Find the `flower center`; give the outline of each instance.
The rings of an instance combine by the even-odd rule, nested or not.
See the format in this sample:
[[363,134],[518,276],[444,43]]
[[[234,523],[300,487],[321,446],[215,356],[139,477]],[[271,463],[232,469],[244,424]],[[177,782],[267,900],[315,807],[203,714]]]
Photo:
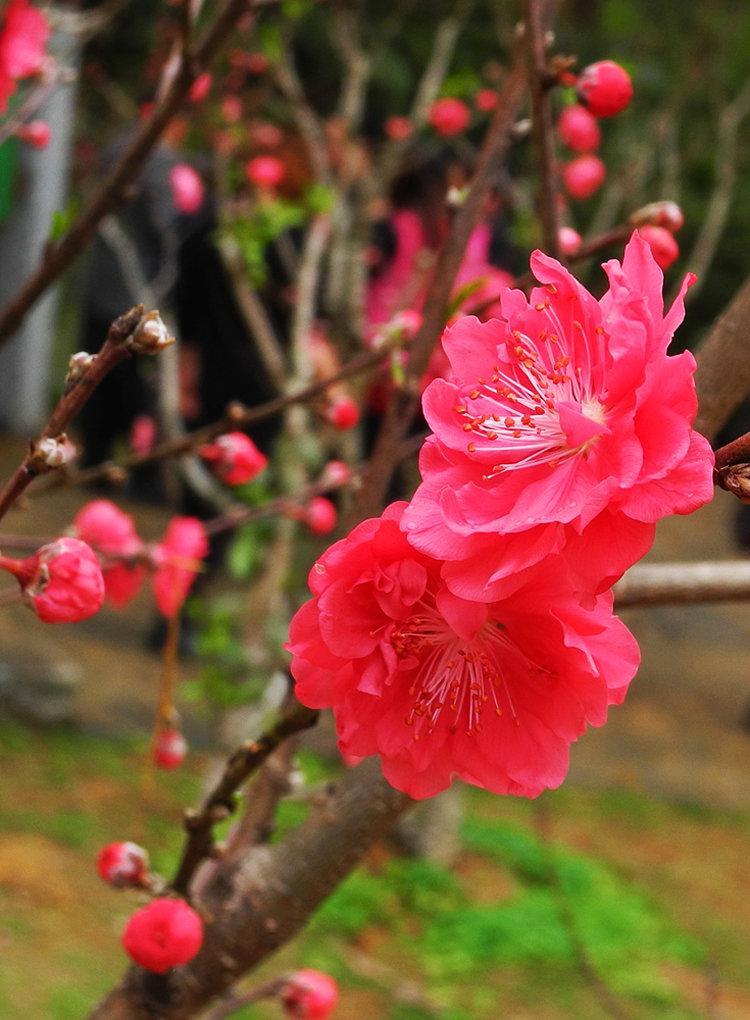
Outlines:
[[517,329],[505,344],[506,360],[494,366],[489,378],[480,377],[475,384],[463,387],[461,399],[453,408],[462,420],[462,429],[472,435],[466,449],[471,453],[490,455],[495,459],[486,479],[510,470],[547,464],[554,467],[562,460],[588,451],[600,436],[607,431],[605,407],[595,394],[595,358],[601,364],[603,330],[597,326],[593,352],[581,323],[574,319],[566,333],[549,301],[536,306],[550,324],[540,330],[536,340]]
[[450,734],[464,726],[469,737],[479,732],[486,709],[500,717],[506,709],[517,723],[518,717],[509,686],[509,678],[519,673],[552,676],[551,671],[535,663],[524,654],[499,620],[490,619],[486,621],[470,642],[457,635],[434,607],[424,601],[419,606],[420,610],[398,626],[391,635],[391,643],[404,669],[412,673],[408,694],[413,700],[405,721],[414,728],[414,739],[431,734],[441,720],[445,720]]

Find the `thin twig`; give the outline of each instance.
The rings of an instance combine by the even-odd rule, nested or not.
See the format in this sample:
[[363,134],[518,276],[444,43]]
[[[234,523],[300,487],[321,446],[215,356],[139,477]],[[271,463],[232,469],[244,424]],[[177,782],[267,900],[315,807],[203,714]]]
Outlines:
[[537,208],[542,231],[542,245],[545,252],[555,258],[559,258],[559,226],[556,158],[551,96],[546,45],[546,27],[544,23],[547,4],[542,0],[525,0],[524,36],[526,41],[532,111],[532,130],[535,156],[539,178],[537,198]]
[[618,609],[630,606],[665,604],[740,601],[750,599],[750,560],[727,560],[702,562],[643,564],[633,567],[616,585],[614,591]]
[[279,995],[288,983],[289,977],[280,977],[267,982],[248,991],[244,992],[233,990],[204,1015],[200,1020],[223,1020],[246,1006],[251,1005],[264,999],[275,998]]
[[207,796],[199,811],[186,813],[185,824],[187,835],[180,862],[171,886],[174,891],[187,895],[190,881],[198,865],[211,854],[214,846],[213,829],[215,824],[233,814],[237,807],[236,793],[250,776],[285,739],[314,725],[318,716],[318,711],[297,705],[264,734],[256,740],[243,744],[229,757],[219,781]]

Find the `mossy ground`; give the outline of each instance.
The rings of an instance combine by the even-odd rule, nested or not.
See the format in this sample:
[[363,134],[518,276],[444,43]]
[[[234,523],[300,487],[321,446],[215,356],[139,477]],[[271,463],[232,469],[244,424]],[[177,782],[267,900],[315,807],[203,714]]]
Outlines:
[[[631,1018],[699,1018],[718,1008],[726,1018],[750,1016],[750,911],[742,892],[750,841],[750,819],[742,815],[664,804],[633,794],[582,791],[569,786],[534,805],[467,790],[461,856],[451,871],[377,849],[323,907],[305,933],[264,968],[264,973],[302,964],[331,971],[343,984],[339,1020],[490,1020],[494,1018],[598,1018],[607,1016],[607,998],[614,995]],[[79,1019],[116,978],[125,963],[117,935],[138,901],[135,894],[112,891],[100,882],[92,865],[99,846],[114,838],[131,838],[148,845],[155,869],[170,873],[180,847],[180,811],[199,796],[201,761],[175,774],[152,776],[144,767],[143,746],[85,736],[72,729],[43,734],[10,724],[0,727],[0,1016],[9,1020],[32,1017],[68,1020]],[[273,1003],[237,1015],[268,1019],[282,1015]],[[321,768],[308,754],[303,761],[311,779]],[[287,806],[285,824],[296,821],[297,805]]]

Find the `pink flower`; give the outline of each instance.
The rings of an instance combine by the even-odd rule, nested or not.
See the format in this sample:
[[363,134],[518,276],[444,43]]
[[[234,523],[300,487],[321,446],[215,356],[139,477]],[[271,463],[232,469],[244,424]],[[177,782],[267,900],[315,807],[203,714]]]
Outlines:
[[595,117],[604,118],[616,115],[628,106],[633,94],[632,82],[629,75],[621,66],[610,60],[604,60],[585,67],[578,80],[577,89],[579,98]]
[[63,537],[43,546],[25,560],[15,560],[0,556],[0,567],[14,574],[21,585],[23,598],[42,621],[48,623],[79,622],[95,614],[103,604],[105,591],[102,573],[97,557],[86,543],[75,538]]
[[284,138],[282,130],[276,125],[270,122],[259,120],[251,122],[248,128],[249,138],[256,147],[271,149],[278,148],[282,143]]
[[596,119],[587,109],[577,104],[564,108],[557,123],[557,131],[562,142],[569,148],[577,152],[584,153],[597,149],[601,139],[601,132]]
[[0,67],[5,74],[14,79],[29,77],[39,73],[42,69],[45,59],[45,48],[50,35],[50,29],[45,13],[29,5],[28,0],[11,0],[6,12],[4,25],[0,37]]
[[136,417],[133,422],[130,433],[129,442],[131,450],[137,455],[142,456],[150,452],[156,440],[157,434],[157,425],[155,420],[151,415],[145,414],[141,414]]
[[147,851],[134,842],[116,842],[106,845],[99,853],[97,859],[97,870],[102,880],[116,887],[136,887],[144,885],[148,874],[149,860]]
[[15,133],[18,138],[34,148],[39,149],[43,149],[47,147],[51,139],[51,128],[47,122],[40,120],[35,120],[19,127]]
[[268,460],[247,435],[241,432],[232,432],[219,436],[214,442],[202,446],[199,451],[202,458],[210,462],[219,478],[225,483],[231,486],[244,484],[254,479],[266,468]]
[[305,509],[303,519],[312,533],[318,535],[330,534],[335,528],[337,521],[337,512],[333,503],[324,497],[319,496],[312,498]]
[[579,249],[582,243],[582,239],[579,233],[572,228],[565,226],[561,226],[558,233],[558,238],[560,249],[564,255],[574,255]]
[[451,590],[465,598],[498,598],[524,577],[520,573],[551,553],[563,553],[583,590],[604,590],[650,548],[657,520],[672,513],[687,514],[712,499],[712,452],[706,440],[691,429],[697,408],[693,376],[696,362],[690,352],[668,357],[667,347],[684,314],[683,296],[694,277],[687,276],[671,310],[663,315],[662,277],[647,243],[634,233],[621,264],[613,259],[605,265],[610,290],[597,302],[559,262],[535,251],[530,264],[541,285],[528,301],[522,291],[506,290],[502,298],[503,319],[481,323],[468,316],[446,331],[442,341],[452,369],[451,381],[435,380],[424,394],[423,409],[434,436],[425,443],[420,462],[423,481],[403,518],[411,542],[423,552],[447,560],[443,573]]
[[281,1000],[287,1016],[309,1020],[324,1020],[332,1014],[339,997],[338,986],[334,979],[321,971],[310,969],[302,969],[292,974],[281,994]]
[[671,233],[663,227],[654,225],[646,225],[638,229],[639,236],[648,243],[652,254],[658,266],[665,272],[678,258],[680,253],[678,244]]
[[144,564],[130,564],[121,561],[135,558],[143,553],[144,547],[136,532],[132,517],[121,510],[109,500],[101,499],[89,502],[78,512],[73,523],[75,534],[95,549],[104,559],[102,570],[107,598],[117,607],[123,606],[135,596],[143,580],[146,568]]
[[187,963],[197,955],[203,940],[203,926],[199,915],[182,900],[163,897],[155,899],[135,912],[127,923],[123,933],[123,945],[130,958],[142,967],[155,973],[164,974],[173,967]]
[[585,154],[563,165],[562,170],[563,183],[569,195],[576,199],[583,200],[592,196],[600,187],[606,176],[606,167],[600,158],[591,154]]
[[412,122],[408,117],[395,115],[387,118],[384,123],[384,131],[386,136],[393,141],[404,141],[412,136],[414,128]]
[[208,541],[204,527],[196,517],[175,517],[170,521],[161,544],[156,547],[154,554],[157,565],[152,581],[155,598],[160,611],[166,618],[172,618],[179,612],[201,567],[201,563],[208,551]]
[[468,127],[471,117],[470,109],[463,101],[452,97],[446,97],[435,101],[430,109],[429,122],[439,135],[450,137],[461,133]]
[[246,176],[249,182],[261,188],[272,189],[281,184],[285,176],[284,164],[277,157],[266,155],[255,157],[247,162],[245,168]]
[[590,725],[604,724],[608,705],[621,702],[639,661],[637,646],[631,634],[612,613],[612,593],[597,597],[591,609],[583,609],[564,581],[564,566],[552,559],[534,584],[521,587],[509,598],[486,602],[467,601],[453,594],[442,579],[440,562],[410,547],[400,526],[405,504],[393,504],[380,518],[366,521],[322,555],[308,576],[313,599],[302,606],[291,622],[289,645],[297,697],[307,706],[333,709],[341,753],[354,756],[380,755],[383,774],[393,786],[420,800],[448,787],[454,777],[498,793],[532,796],[561,783],[567,773],[569,745]]
[[187,741],[181,732],[175,728],[171,727],[160,731],[154,744],[152,754],[154,763],[160,768],[169,771],[176,769],[181,765],[187,755],[188,747]]
[[190,165],[182,163],[176,165],[170,170],[169,179],[175,206],[178,211],[186,215],[192,215],[198,212],[203,205],[204,195],[203,183],[199,174]]

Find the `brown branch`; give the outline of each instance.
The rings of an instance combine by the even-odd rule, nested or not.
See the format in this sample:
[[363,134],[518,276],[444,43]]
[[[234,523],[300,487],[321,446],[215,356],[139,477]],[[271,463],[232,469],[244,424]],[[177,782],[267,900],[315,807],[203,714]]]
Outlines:
[[169,123],[185,102],[193,81],[214,59],[236,23],[248,11],[265,6],[277,0],[230,0],[217,16],[194,53],[189,67],[183,65],[160,104],[138,130],[117,163],[65,235],[59,241],[47,244],[40,264],[24,282],[17,293],[0,312],[0,343],[8,340],[20,326],[30,308],[46,290],[78,257],[93,237],[100,222],[122,202],[129,186],[137,177],[150,153]]
[[396,461],[396,452],[414,416],[418,403],[418,382],[424,372],[445,323],[452,289],[472,231],[483,215],[486,199],[491,189],[498,165],[503,160],[511,142],[511,132],[525,91],[526,75],[523,61],[517,52],[500,102],[480,153],[477,169],[464,202],[455,215],[450,234],[439,256],[432,281],[425,300],[423,322],[411,346],[404,388],[394,396],[385,415],[375,445],[367,477],[356,510],[357,516],[369,516],[380,512]]
[[130,455],[117,462],[107,462],[84,469],[73,470],[63,469],[34,489],[37,495],[63,485],[77,485],[108,478],[122,480],[125,472],[167,457],[187,453],[231,429],[244,428],[281,413],[293,404],[306,403],[325,393],[332,385],[377,367],[386,357],[388,353],[402,343],[398,337],[390,343],[386,343],[377,350],[363,352],[350,360],[338,372],[293,392],[274,398],[249,409],[238,402],[231,403],[221,419],[177,438],[156,444],[148,453]]
[[54,456],[50,457],[49,444],[57,444],[57,448],[50,451],[64,456],[67,428],[105,376],[117,365],[131,356],[134,346],[143,335],[144,329],[158,313],[152,312],[145,316],[143,305],[138,305],[114,321],[110,327],[104,343],[99,353],[91,358],[80,376],[71,379],[69,386],[53,410],[47,423],[37,438],[30,443],[29,450],[22,462],[0,492],[0,519],[4,516],[35,477],[56,467]]
[[641,605],[735,601],[750,599],[750,560],[729,560],[700,562],[641,564],[634,567],[614,586],[617,608]]
[[276,82],[290,105],[292,115],[305,146],[312,169],[318,181],[326,185],[331,183],[331,168],[325,132],[320,119],[308,100],[294,62],[291,40],[287,39],[282,47],[279,57],[273,68]]
[[238,976],[267,958],[301,929],[313,912],[412,803],[408,798],[390,787],[383,778],[375,761],[369,760],[346,774],[324,812],[315,812],[280,844],[256,847],[231,867],[219,867],[198,904],[207,925],[202,952],[189,964],[160,977],[133,966],[122,981],[93,1011],[93,1020],[186,1020],[236,983]]
[[747,341],[750,324],[750,277],[741,287],[723,313],[715,322],[708,336],[701,345],[697,353],[698,365],[695,378],[699,401],[699,410],[695,428],[711,440],[750,391],[750,364]]
[[545,252],[555,258],[559,258],[559,226],[557,182],[557,162],[556,158],[550,82],[546,49],[546,27],[544,23],[547,4],[542,0],[525,0],[524,38],[526,43],[532,112],[532,132],[535,156],[539,178],[537,198],[537,209],[542,229],[542,246]]
[[278,997],[288,983],[288,977],[282,977],[271,980],[246,992],[234,990],[203,1016],[201,1020],[222,1020],[234,1014],[244,1007],[256,1003],[265,999]]
[[187,896],[191,880],[199,864],[212,854],[214,849],[213,826],[235,812],[237,805],[236,793],[250,776],[285,739],[316,724],[319,712],[297,704],[269,730],[256,740],[241,745],[228,759],[218,782],[208,795],[199,812],[186,812],[185,824],[187,835],[180,862],[170,888],[177,892]]

